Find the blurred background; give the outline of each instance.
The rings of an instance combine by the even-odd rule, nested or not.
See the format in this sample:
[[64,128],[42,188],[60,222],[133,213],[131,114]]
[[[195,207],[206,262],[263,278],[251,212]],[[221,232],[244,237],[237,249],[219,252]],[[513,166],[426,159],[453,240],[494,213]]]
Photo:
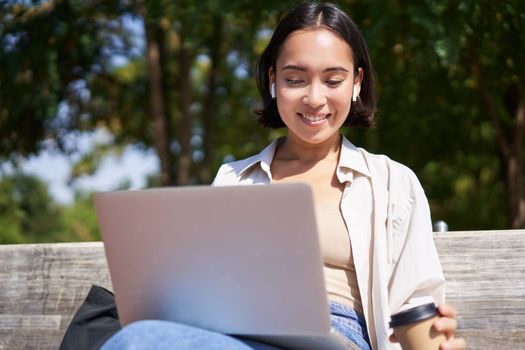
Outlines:
[[[260,128],[252,111],[259,106],[253,68],[278,21],[298,1],[214,0],[100,1],[94,0],[0,1],[0,243],[82,241],[99,239],[96,217],[91,200],[93,191],[210,183],[221,163],[255,154],[283,132]],[[431,205],[433,221],[445,220],[451,230],[525,228],[524,156],[525,128],[525,4],[523,0],[397,0],[341,1],[336,2],[360,25],[376,70],[379,98],[375,130],[344,130],[353,143],[376,153],[383,153],[411,167],[420,178]]]

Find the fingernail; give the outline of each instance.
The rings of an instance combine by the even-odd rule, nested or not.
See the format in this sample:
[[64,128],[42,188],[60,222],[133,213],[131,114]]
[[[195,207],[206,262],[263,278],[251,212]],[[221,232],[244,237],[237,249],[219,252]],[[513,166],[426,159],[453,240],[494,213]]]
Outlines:
[[445,342],[443,342],[440,347],[440,349],[444,350],[451,349],[451,344],[447,341]]

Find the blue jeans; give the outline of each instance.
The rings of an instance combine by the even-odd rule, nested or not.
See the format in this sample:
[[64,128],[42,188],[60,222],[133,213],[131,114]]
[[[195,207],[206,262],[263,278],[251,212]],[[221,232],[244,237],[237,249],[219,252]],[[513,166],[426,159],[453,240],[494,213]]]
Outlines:
[[[103,345],[102,350],[111,350],[120,349],[133,350],[154,349],[165,350],[172,349],[183,350],[198,349],[221,350],[282,350],[276,347],[259,342],[238,337],[231,336],[190,326],[167,321],[145,320],[132,323],[114,335]],[[366,329],[364,317],[348,307],[330,302],[331,319],[333,328],[359,346],[362,350],[371,350],[370,343]]]
[[356,344],[361,350],[371,350],[370,340],[367,331],[366,322],[364,316],[347,306],[332,302],[329,302],[331,317],[331,322],[332,328]]

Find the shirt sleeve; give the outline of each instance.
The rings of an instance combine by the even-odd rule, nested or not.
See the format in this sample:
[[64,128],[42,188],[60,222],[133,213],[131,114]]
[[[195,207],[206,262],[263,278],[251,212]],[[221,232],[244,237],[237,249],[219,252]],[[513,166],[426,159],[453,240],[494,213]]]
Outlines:
[[428,201],[419,182],[412,172],[403,182],[402,186],[408,189],[405,193],[403,200],[397,203],[398,207],[394,215],[392,226],[394,258],[389,285],[389,302],[392,313],[411,307],[430,302],[440,304],[444,302],[445,294],[445,281],[436,247],[433,238],[431,219]]

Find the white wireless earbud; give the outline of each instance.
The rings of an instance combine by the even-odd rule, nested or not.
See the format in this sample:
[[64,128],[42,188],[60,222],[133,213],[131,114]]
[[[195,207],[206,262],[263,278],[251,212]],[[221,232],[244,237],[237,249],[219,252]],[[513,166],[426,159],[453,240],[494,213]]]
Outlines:
[[353,94],[352,101],[355,102],[356,102],[359,95],[359,88],[357,84],[354,84]]
[[271,92],[271,96],[274,100],[276,97],[276,95],[275,84],[276,83],[272,82],[270,92]]

